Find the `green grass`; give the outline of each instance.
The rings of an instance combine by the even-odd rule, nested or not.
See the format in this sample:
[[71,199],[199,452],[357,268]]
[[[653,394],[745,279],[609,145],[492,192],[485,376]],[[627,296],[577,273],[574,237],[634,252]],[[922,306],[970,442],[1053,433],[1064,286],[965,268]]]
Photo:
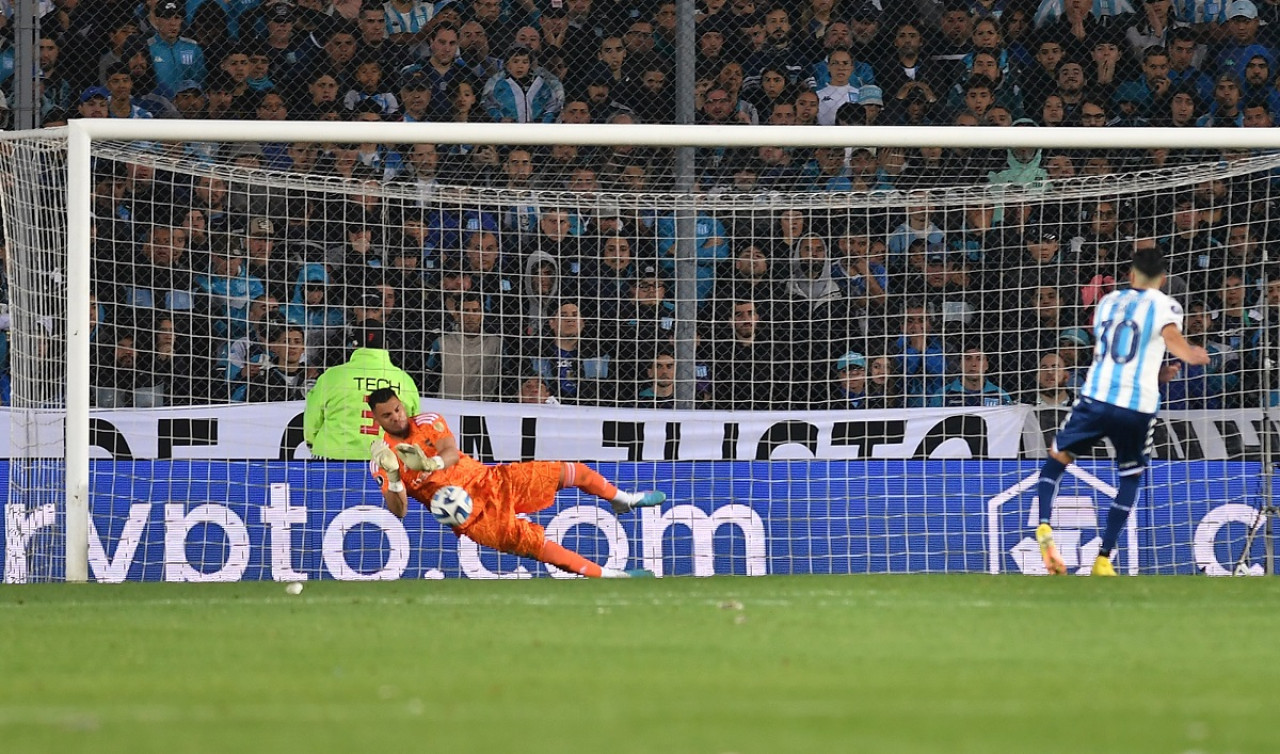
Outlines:
[[516,582],[423,581],[380,584],[312,583],[296,598],[278,584],[192,585],[52,585],[0,588],[0,752],[472,752],[948,752],[1272,752],[1280,749],[1274,727],[1280,632],[1280,579],[1142,578],[1107,580],[964,576],[673,579],[629,582],[550,581]]

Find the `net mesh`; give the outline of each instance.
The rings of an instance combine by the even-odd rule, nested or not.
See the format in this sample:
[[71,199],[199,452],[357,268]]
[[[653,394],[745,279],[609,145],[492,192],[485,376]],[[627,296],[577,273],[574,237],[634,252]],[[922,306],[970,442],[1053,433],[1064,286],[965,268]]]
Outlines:
[[[793,168],[761,171],[761,156],[699,150],[700,191],[670,193],[667,151],[508,148],[486,167],[434,144],[180,144],[101,142],[93,146],[93,445],[91,571],[98,580],[530,575],[544,571],[452,538],[419,509],[402,524],[389,518],[361,463],[275,463],[307,456],[302,402],[320,375],[377,338],[418,386],[425,410],[440,411],[470,454],[488,462],[536,459],[593,461],[626,487],[666,489],[676,505],[623,522],[574,492],[534,519],[589,558],[676,573],[1038,570],[1038,555],[1026,538],[1037,463],[1079,390],[1095,344],[1090,318],[1099,298],[1124,283],[1134,248],[1158,247],[1170,263],[1169,292],[1185,306],[1187,338],[1213,352],[1209,368],[1184,368],[1165,385],[1153,467],[1120,560],[1132,572],[1227,571],[1239,560],[1263,493],[1262,469],[1280,288],[1262,253],[1276,237],[1273,191],[1280,155],[1244,152],[781,149]],[[5,141],[3,209],[10,260],[12,442],[7,558],[10,578],[58,578],[60,555],[58,445],[63,384],[65,227],[64,143],[54,137]],[[1065,482],[1055,521],[1070,568],[1088,568],[1115,477],[1103,445]],[[679,238],[677,213],[692,215],[691,236]],[[680,322],[691,314],[691,343],[679,340]]]

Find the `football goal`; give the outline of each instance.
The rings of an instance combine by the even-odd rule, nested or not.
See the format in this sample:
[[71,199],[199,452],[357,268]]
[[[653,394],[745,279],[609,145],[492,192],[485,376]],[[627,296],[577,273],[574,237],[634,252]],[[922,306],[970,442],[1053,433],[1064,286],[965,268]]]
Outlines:
[[[534,459],[587,461],[627,488],[665,490],[668,504],[623,517],[569,491],[536,518],[552,537],[601,563],[671,574],[1043,572],[1032,534],[1037,469],[1098,348],[1091,315],[1100,297],[1124,285],[1134,249],[1162,250],[1188,339],[1212,352],[1208,368],[1169,363],[1144,488],[1115,562],[1126,574],[1271,574],[1280,279],[1268,250],[1280,239],[1280,136],[1273,129],[758,127],[75,120],[68,128],[0,135],[0,191],[7,289],[0,389],[7,484],[2,547],[5,581],[197,581],[566,576],[457,538],[416,505],[402,521],[386,511],[365,463],[325,450],[374,438],[368,416],[311,427],[305,399],[318,377],[362,348],[379,348],[413,379],[422,409],[444,416],[463,450],[487,464]],[[1088,573],[1116,482],[1111,448],[1101,443],[1065,476],[1053,522],[1070,572]]]

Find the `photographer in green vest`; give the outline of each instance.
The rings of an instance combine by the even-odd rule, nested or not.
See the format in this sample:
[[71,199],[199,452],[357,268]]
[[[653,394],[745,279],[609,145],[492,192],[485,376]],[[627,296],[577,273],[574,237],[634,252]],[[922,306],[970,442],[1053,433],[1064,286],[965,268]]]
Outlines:
[[306,397],[304,420],[304,437],[313,455],[320,458],[339,460],[368,460],[370,443],[379,438],[380,430],[366,402],[368,395],[378,388],[391,388],[400,396],[411,417],[419,412],[419,394],[416,384],[409,374],[392,364],[389,352],[385,349],[385,336],[382,322],[367,320],[356,327],[358,339],[348,360],[324,371]]

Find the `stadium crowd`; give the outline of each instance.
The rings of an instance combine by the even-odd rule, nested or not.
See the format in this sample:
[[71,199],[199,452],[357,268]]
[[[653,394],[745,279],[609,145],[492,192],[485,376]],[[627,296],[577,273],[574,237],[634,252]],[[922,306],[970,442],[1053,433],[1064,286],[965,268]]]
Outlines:
[[[101,158],[94,167],[95,403],[102,407],[298,399],[323,367],[340,361],[354,334],[377,324],[428,397],[662,407],[674,405],[674,216],[616,196],[671,190],[672,154],[622,145],[605,149],[335,143],[187,144],[173,147],[192,172]],[[1186,368],[1166,386],[1169,408],[1257,405],[1267,323],[1280,322],[1280,275],[1264,270],[1262,249],[1280,236],[1270,174],[1201,182],[1176,192],[1036,200],[1034,192],[1080,176],[1105,176],[1241,155],[1132,151],[817,149],[698,150],[697,188],[709,194],[879,192],[900,196],[900,209],[707,211],[697,216],[697,399],[701,406],[784,409],[1071,403],[1091,356],[1090,307],[1125,278],[1125,261],[1137,244],[1165,250],[1190,338],[1217,354],[1209,368]],[[52,127],[80,117],[435,122],[659,123],[673,120],[676,4],[662,0],[360,0],[276,2],[205,0],[50,1],[40,37],[42,123]],[[697,121],[705,124],[1266,127],[1280,115],[1280,0],[882,0],[702,0],[697,19]],[[1018,201],[937,204],[928,189],[985,184],[1021,186]],[[342,179],[347,193],[304,190],[255,170]],[[489,205],[446,199],[450,185],[493,188]],[[12,91],[12,41],[0,53],[0,84]],[[232,179],[196,170],[214,164],[235,167]],[[48,351],[60,341],[51,323]]]

